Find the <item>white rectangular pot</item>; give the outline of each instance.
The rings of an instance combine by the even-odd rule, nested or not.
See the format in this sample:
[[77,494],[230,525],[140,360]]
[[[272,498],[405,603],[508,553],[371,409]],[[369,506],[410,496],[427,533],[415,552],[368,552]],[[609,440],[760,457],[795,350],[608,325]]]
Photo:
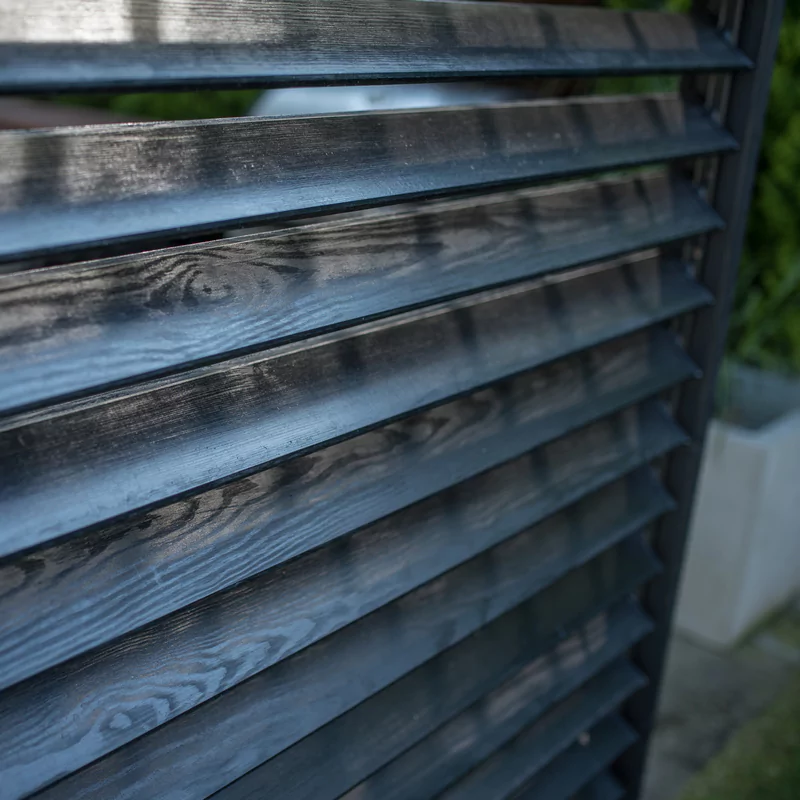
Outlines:
[[800,591],[800,410],[789,410],[800,397],[800,384],[745,368],[736,368],[730,388],[735,416],[752,425],[748,427],[715,420],[710,424],[690,531],[688,550],[676,615],[677,628],[713,646],[726,647],[736,642],[750,627]]

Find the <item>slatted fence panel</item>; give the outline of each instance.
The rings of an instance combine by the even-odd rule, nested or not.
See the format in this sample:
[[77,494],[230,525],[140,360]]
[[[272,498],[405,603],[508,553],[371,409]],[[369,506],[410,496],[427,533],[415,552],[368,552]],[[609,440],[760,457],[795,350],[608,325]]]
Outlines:
[[[769,67],[778,3],[744,4],[763,36],[740,40],[727,17],[516,4],[366,0],[347,1],[7,0],[0,14],[0,92],[13,93],[551,77],[686,73],[682,93],[542,99],[422,110],[18,130],[0,136],[0,797],[351,800],[398,798],[615,798],[636,786],[658,670],[646,658],[669,621],[652,588],[673,580],[676,566],[660,533],[690,502],[661,467],[699,449],[703,431],[681,399],[712,381],[716,362],[681,332],[695,318],[721,341],[731,267],[703,270],[702,255],[738,245],[729,207],[685,166],[700,157],[724,176],[750,172],[758,138],[689,86],[696,74],[730,73],[735,99]],[[286,219],[284,228],[231,236],[231,226]]]

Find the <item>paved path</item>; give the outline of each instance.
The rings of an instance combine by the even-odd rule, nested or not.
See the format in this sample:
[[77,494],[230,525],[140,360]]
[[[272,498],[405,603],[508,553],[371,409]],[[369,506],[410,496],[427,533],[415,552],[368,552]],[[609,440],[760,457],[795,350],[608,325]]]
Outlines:
[[[642,800],[671,800],[677,796],[690,777],[699,770],[722,748],[729,737],[738,727],[763,711],[800,666],[800,601],[781,618],[770,624],[743,646],[727,652],[714,651],[679,635],[675,635],[668,660],[663,695]],[[796,628],[799,637],[796,641],[785,636],[787,628]]]

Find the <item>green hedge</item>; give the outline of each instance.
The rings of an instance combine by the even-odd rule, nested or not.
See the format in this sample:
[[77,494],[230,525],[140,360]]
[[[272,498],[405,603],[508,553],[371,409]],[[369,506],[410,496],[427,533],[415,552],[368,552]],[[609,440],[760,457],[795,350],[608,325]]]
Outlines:
[[762,367],[789,372],[800,372],[800,0],[788,0],[766,122],[760,168],[753,201],[744,259],[742,263],[729,344],[732,354],[741,360]]
[[241,116],[246,115],[262,90],[235,90],[233,91],[206,91],[159,93],[106,94],[63,96],[53,98],[61,102],[110,110],[125,117],[140,118],[144,120],[181,120],[204,119]]

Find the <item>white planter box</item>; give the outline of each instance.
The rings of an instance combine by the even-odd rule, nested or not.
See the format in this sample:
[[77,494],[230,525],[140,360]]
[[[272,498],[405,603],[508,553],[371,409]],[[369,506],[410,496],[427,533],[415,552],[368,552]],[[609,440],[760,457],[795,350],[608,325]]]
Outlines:
[[800,588],[800,410],[788,410],[800,408],[800,384],[745,368],[737,368],[729,386],[735,417],[748,424],[748,428],[715,420],[711,423],[702,466],[676,618],[678,629],[719,648],[731,645],[759,620],[791,598]]

